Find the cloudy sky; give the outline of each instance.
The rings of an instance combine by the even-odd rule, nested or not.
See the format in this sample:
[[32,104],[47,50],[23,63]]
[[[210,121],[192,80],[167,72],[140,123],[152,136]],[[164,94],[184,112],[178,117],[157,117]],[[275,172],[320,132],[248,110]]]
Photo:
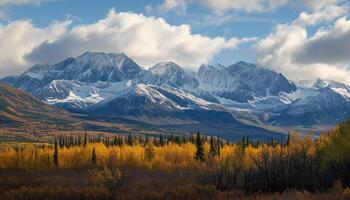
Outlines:
[[241,60],[256,63],[282,73],[292,80],[314,79],[318,78],[329,79],[350,83],[350,0],[146,0],[5,0],[0,0],[0,77],[21,73],[34,64],[56,62],[69,57],[75,57],[87,51],[122,52],[128,55],[143,67],[148,68],[161,61],[173,61],[190,70],[195,70],[203,63],[220,63],[228,65]]

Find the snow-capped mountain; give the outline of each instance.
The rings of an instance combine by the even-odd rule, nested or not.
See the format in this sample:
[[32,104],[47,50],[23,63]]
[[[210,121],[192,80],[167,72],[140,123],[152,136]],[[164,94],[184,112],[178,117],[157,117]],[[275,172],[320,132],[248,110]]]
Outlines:
[[342,121],[350,116],[350,87],[342,83],[334,81],[329,81],[318,79],[313,85],[312,87],[300,87],[296,92],[289,95],[291,99],[291,103],[286,105],[275,112],[270,119],[270,123],[284,126],[293,125],[298,125],[335,124]]
[[67,80],[91,83],[95,83],[101,81],[117,82],[132,79],[143,69],[124,54],[119,54],[93,53],[87,52],[76,58],[69,58],[61,62],[54,64],[35,65],[17,78],[13,79],[11,83],[16,87],[28,92],[33,93],[38,89],[43,87],[55,80]]
[[124,89],[127,81],[134,79],[143,69],[124,54],[100,53],[95,53],[87,52],[76,58],[69,58],[61,62],[54,64],[35,65],[20,76],[7,78],[2,81],[9,83],[13,86],[30,93],[36,96],[50,104],[59,105],[60,107],[67,108],[72,111],[83,109],[92,104],[95,104],[119,91]]
[[198,81],[193,77],[191,77],[187,72],[186,74],[185,70],[175,63],[171,62],[163,62],[157,64],[148,70],[141,73],[140,74],[138,78],[140,82],[147,84],[155,85],[159,86],[165,84],[174,87],[178,87],[190,89],[194,89],[198,87],[199,85]]
[[4,82],[34,95],[49,104],[64,108],[70,111],[85,113],[92,117],[105,118],[122,117],[141,121],[145,123],[156,124],[161,121],[181,123],[215,123],[239,124],[246,122],[254,124],[282,126],[332,124],[339,122],[350,115],[350,87],[342,83],[319,79],[313,84],[297,83],[289,80],[281,74],[263,67],[251,63],[241,62],[228,66],[220,65],[202,65],[197,72],[189,72],[173,62],[163,62],[156,65],[147,70],[138,65],[124,54],[104,53],[94,53],[88,52],[76,58],[70,58],[55,64],[35,65],[21,75],[0,79]]
[[197,73],[197,77],[200,81],[202,88],[220,97],[234,101],[244,103],[268,96],[276,96],[283,92],[289,93],[296,90],[296,86],[287,80],[283,75],[251,63],[239,62],[226,68],[221,65],[216,66],[202,65]]

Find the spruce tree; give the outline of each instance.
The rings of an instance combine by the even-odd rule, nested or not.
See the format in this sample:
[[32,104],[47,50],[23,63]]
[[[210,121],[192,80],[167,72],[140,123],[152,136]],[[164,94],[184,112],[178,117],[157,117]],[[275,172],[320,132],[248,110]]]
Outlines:
[[286,145],[289,146],[291,137],[290,134],[290,132],[288,132],[287,138]]
[[173,133],[171,133],[170,140],[173,144],[174,141],[174,137]]
[[58,168],[59,163],[58,158],[59,154],[58,153],[58,145],[56,137],[55,139],[54,146],[54,150],[53,161],[56,167],[57,166]]
[[149,137],[147,133],[146,135],[145,144],[148,144],[149,142]]
[[181,142],[180,141],[180,137],[178,136],[175,137],[175,142],[176,144],[180,144]]
[[163,136],[161,133],[159,136],[159,144],[160,146],[164,146],[165,143],[164,142]]
[[216,155],[220,156],[221,150],[220,140],[221,139],[217,138],[216,143]]
[[212,135],[210,138],[210,156],[213,157],[216,155],[216,150],[214,142],[214,139]]
[[132,138],[130,133],[128,136],[127,144],[130,146],[134,145],[133,144]]
[[92,155],[91,159],[93,164],[96,164],[97,160],[97,157],[95,147],[93,147]]
[[63,139],[61,134],[59,137],[59,144],[60,148],[63,148],[64,144],[63,143]]
[[84,147],[86,147],[88,141],[87,140],[87,132],[85,130],[84,141]]
[[118,140],[116,136],[115,135],[113,142],[113,146],[117,146],[118,144]]
[[124,137],[120,136],[118,136],[118,146],[120,146],[120,147],[124,145]]
[[196,143],[196,153],[194,158],[199,161],[204,161],[205,159],[204,151],[203,142],[201,138],[200,134],[198,131],[196,138],[195,145]]

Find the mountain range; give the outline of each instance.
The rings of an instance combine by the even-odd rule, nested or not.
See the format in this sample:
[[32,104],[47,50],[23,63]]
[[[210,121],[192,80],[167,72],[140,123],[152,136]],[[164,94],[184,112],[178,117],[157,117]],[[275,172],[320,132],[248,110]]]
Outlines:
[[240,62],[228,66],[220,65],[201,65],[197,72],[188,71],[174,62],[164,62],[157,64],[149,69],[144,69],[124,54],[87,52],[76,58],[69,58],[54,64],[35,65],[21,75],[5,77],[1,81],[39,98],[42,102],[76,113],[85,115],[90,119],[113,121],[117,120],[129,123],[136,123],[175,130],[201,131],[233,138],[248,134],[254,137],[264,137],[268,138],[283,136],[288,128],[301,127],[305,129],[315,127],[332,126],[350,116],[350,86],[335,81],[319,79],[313,83],[303,81],[297,82],[289,80],[282,74],[252,63]]

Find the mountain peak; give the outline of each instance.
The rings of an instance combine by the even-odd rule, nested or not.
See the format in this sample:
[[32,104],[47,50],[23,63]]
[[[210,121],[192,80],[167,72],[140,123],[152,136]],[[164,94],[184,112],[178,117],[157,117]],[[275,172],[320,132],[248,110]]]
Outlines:
[[95,52],[85,52],[85,53],[77,57],[76,60],[79,64],[87,64],[91,65],[100,66],[106,65],[113,66],[120,68],[124,64],[130,62],[132,62],[132,60],[124,54],[122,53],[113,53]]
[[319,78],[318,78],[313,85],[313,87],[321,89],[322,88],[324,88],[328,86],[328,81],[323,80]]
[[267,70],[267,69],[260,66],[256,64],[252,63],[244,62],[245,61],[240,61],[228,67],[233,68],[238,68],[242,70],[243,69],[250,70],[254,69],[255,70]]
[[171,74],[177,72],[182,72],[184,71],[182,67],[181,67],[177,64],[173,62],[162,62],[157,64],[150,69],[148,70],[154,74],[161,75],[169,74],[170,72]]
[[182,67],[177,64],[173,62],[162,62],[157,64],[151,68],[146,72],[147,76],[145,76],[141,77],[142,82],[151,83],[149,84],[156,85],[161,85],[165,84],[176,87],[181,87],[194,88],[198,87],[198,81],[193,77],[186,72]]

